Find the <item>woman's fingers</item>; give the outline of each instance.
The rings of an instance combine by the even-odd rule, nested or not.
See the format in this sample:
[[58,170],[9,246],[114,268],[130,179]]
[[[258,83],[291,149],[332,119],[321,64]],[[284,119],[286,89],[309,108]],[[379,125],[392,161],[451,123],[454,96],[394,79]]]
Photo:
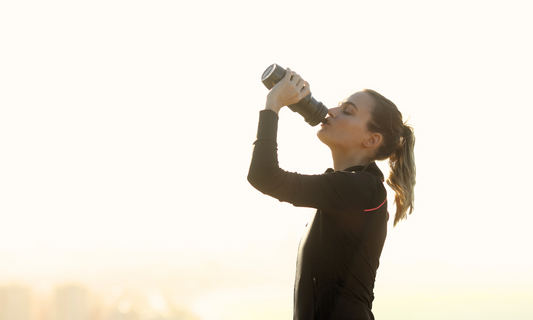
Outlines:
[[300,75],[293,71],[289,68],[288,69],[287,67],[285,76],[283,80],[284,80],[288,81],[294,85],[298,84],[302,79]]
[[291,81],[293,77],[294,72],[289,68],[286,68],[286,72],[284,78],[281,80],[290,81]]
[[[309,85],[299,74],[293,71],[289,68],[287,68],[285,78],[288,78],[288,80],[295,88],[298,92],[301,92],[306,86],[308,87]],[[290,78],[289,76],[290,73]]]
[[271,91],[268,96],[269,101],[273,101],[280,105],[284,106],[293,104],[298,102],[310,93],[310,89],[309,85],[300,75],[293,71],[289,68],[287,68],[286,73],[284,77]]
[[308,82],[303,80],[304,84],[300,91],[301,93],[304,97],[311,93],[310,88],[310,86]]

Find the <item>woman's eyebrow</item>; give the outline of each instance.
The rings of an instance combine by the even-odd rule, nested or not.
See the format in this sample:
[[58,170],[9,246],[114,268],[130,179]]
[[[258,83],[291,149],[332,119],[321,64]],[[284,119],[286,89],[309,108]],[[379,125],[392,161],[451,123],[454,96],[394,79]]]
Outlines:
[[353,103],[349,101],[345,101],[341,104],[348,104],[352,106],[358,111],[358,110],[357,106]]

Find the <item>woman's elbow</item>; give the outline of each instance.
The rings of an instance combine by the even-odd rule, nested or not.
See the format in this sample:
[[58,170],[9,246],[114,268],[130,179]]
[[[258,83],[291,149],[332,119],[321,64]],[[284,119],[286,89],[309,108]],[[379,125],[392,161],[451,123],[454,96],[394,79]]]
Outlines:
[[251,169],[248,173],[247,178],[248,182],[254,187],[257,188],[256,186],[260,185],[260,180],[258,174],[254,173]]
[[264,191],[267,187],[268,185],[268,181],[267,175],[263,174],[260,172],[254,170],[250,170],[247,177],[248,182],[256,189],[264,193]]

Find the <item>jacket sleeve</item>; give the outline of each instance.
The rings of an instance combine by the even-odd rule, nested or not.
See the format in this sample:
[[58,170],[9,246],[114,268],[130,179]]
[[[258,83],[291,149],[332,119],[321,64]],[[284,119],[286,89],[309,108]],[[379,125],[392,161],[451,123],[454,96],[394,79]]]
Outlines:
[[276,113],[270,110],[262,110],[260,114],[257,137],[254,146],[248,177],[250,184],[263,193],[271,196],[281,201],[288,202],[296,206],[316,208],[328,213],[342,212],[367,209],[375,196],[378,186],[376,182],[377,178],[366,172],[335,172],[316,175],[307,175],[284,171],[279,166],[277,151],[277,135],[278,117]]

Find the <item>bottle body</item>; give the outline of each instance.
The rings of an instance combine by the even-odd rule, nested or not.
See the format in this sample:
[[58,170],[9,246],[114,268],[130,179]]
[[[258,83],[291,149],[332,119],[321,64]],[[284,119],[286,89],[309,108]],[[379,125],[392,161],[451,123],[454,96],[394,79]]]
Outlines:
[[[287,106],[294,112],[296,112],[303,116],[306,122],[313,126],[315,126],[324,120],[327,114],[328,110],[322,103],[313,98],[311,93],[298,102],[299,103]],[[272,64],[264,71],[261,79],[263,83],[269,90],[285,76],[286,70],[277,64]]]

